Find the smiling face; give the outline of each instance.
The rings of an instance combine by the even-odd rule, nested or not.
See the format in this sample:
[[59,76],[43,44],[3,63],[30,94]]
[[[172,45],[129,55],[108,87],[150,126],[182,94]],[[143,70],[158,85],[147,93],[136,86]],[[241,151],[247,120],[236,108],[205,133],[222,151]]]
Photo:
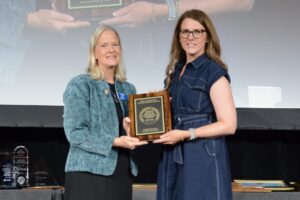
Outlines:
[[95,57],[98,61],[98,65],[104,72],[108,69],[116,69],[120,61],[121,48],[119,39],[115,32],[111,30],[105,30],[100,36],[97,41],[94,51]]
[[201,55],[205,52],[205,46],[207,38],[207,34],[205,29],[204,26],[197,21],[190,18],[187,18],[182,21],[182,23],[180,27],[180,34],[179,36],[181,45],[186,54],[187,62],[191,62],[192,61]]

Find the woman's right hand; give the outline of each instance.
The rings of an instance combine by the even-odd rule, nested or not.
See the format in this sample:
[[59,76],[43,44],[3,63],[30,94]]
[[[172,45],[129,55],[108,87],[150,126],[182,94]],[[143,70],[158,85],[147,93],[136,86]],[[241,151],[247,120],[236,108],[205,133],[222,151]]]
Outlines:
[[129,136],[121,136],[117,138],[115,138],[113,145],[113,146],[118,147],[129,149],[133,150],[134,149],[139,146],[144,145],[149,143],[145,141],[141,141],[137,138],[136,138]]
[[65,33],[67,29],[77,29],[75,28],[85,27],[90,25],[90,23],[86,21],[77,21],[71,16],[67,14],[61,13],[55,10],[42,9],[35,12],[29,13],[27,17],[27,22],[28,26],[42,29],[54,32],[58,32]]

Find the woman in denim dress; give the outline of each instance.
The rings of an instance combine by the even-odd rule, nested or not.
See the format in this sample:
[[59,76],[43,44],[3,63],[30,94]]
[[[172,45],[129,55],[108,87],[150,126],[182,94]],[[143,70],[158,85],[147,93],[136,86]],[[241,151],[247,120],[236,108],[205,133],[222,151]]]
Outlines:
[[232,199],[230,168],[225,140],[224,136],[235,133],[237,121],[236,116],[236,111],[230,87],[230,79],[227,71],[227,67],[221,58],[221,50],[218,37],[215,28],[207,14],[199,10],[191,10],[182,14],[176,26],[174,33],[169,63],[166,70],[166,90],[170,92],[173,118],[173,130],[161,136],[161,138],[153,142],[164,144],[159,167],[158,180],[157,200],[228,200]]

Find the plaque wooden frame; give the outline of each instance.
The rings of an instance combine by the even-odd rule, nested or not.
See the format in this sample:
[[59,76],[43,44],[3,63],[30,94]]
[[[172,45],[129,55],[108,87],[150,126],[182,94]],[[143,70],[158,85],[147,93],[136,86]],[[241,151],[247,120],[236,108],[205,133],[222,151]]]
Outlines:
[[160,92],[146,93],[143,94],[129,95],[128,101],[129,107],[129,116],[131,120],[130,127],[130,135],[144,141],[149,141],[157,139],[161,136],[160,135],[172,130],[172,125],[170,103],[170,99],[169,95],[165,90]]
[[59,11],[63,13],[69,14],[76,18],[76,19],[83,20],[99,20],[112,17],[112,13],[118,9],[119,9],[128,5],[133,2],[135,1],[133,0],[110,0],[112,4],[104,3],[106,4],[100,2],[102,1],[89,3],[91,1],[85,0],[52,0],[52,7],[54,7]]

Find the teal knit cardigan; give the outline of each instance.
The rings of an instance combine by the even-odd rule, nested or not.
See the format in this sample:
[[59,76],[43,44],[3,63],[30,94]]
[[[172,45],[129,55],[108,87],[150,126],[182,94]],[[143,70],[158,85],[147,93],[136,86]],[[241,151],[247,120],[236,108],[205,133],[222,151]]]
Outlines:
[[[119,136],[119,127],[117,114],[114,102],[110,94],[110,89],[108,83],[102,80],[94,80],[87,74],[82,74],[72,79],[68,84],[63,96],[64,106],[64,128],[67,139],[70,143],[70,147],[66,163],[65,170],[66,172],[75,171],[83,171],[101,175],[112,175],[116,167],[118,152],[117,148],[112,148],[112,145],[115,138]],[[136,93],[136,90],[134,86],[126,81],[122,82],[116,81],[115,83],[116,91],[122,95],[121,106],[125,116],[128,116],[127,95]],[[137,167],[131,159],[131,172],[135,177],[137,174]]]

